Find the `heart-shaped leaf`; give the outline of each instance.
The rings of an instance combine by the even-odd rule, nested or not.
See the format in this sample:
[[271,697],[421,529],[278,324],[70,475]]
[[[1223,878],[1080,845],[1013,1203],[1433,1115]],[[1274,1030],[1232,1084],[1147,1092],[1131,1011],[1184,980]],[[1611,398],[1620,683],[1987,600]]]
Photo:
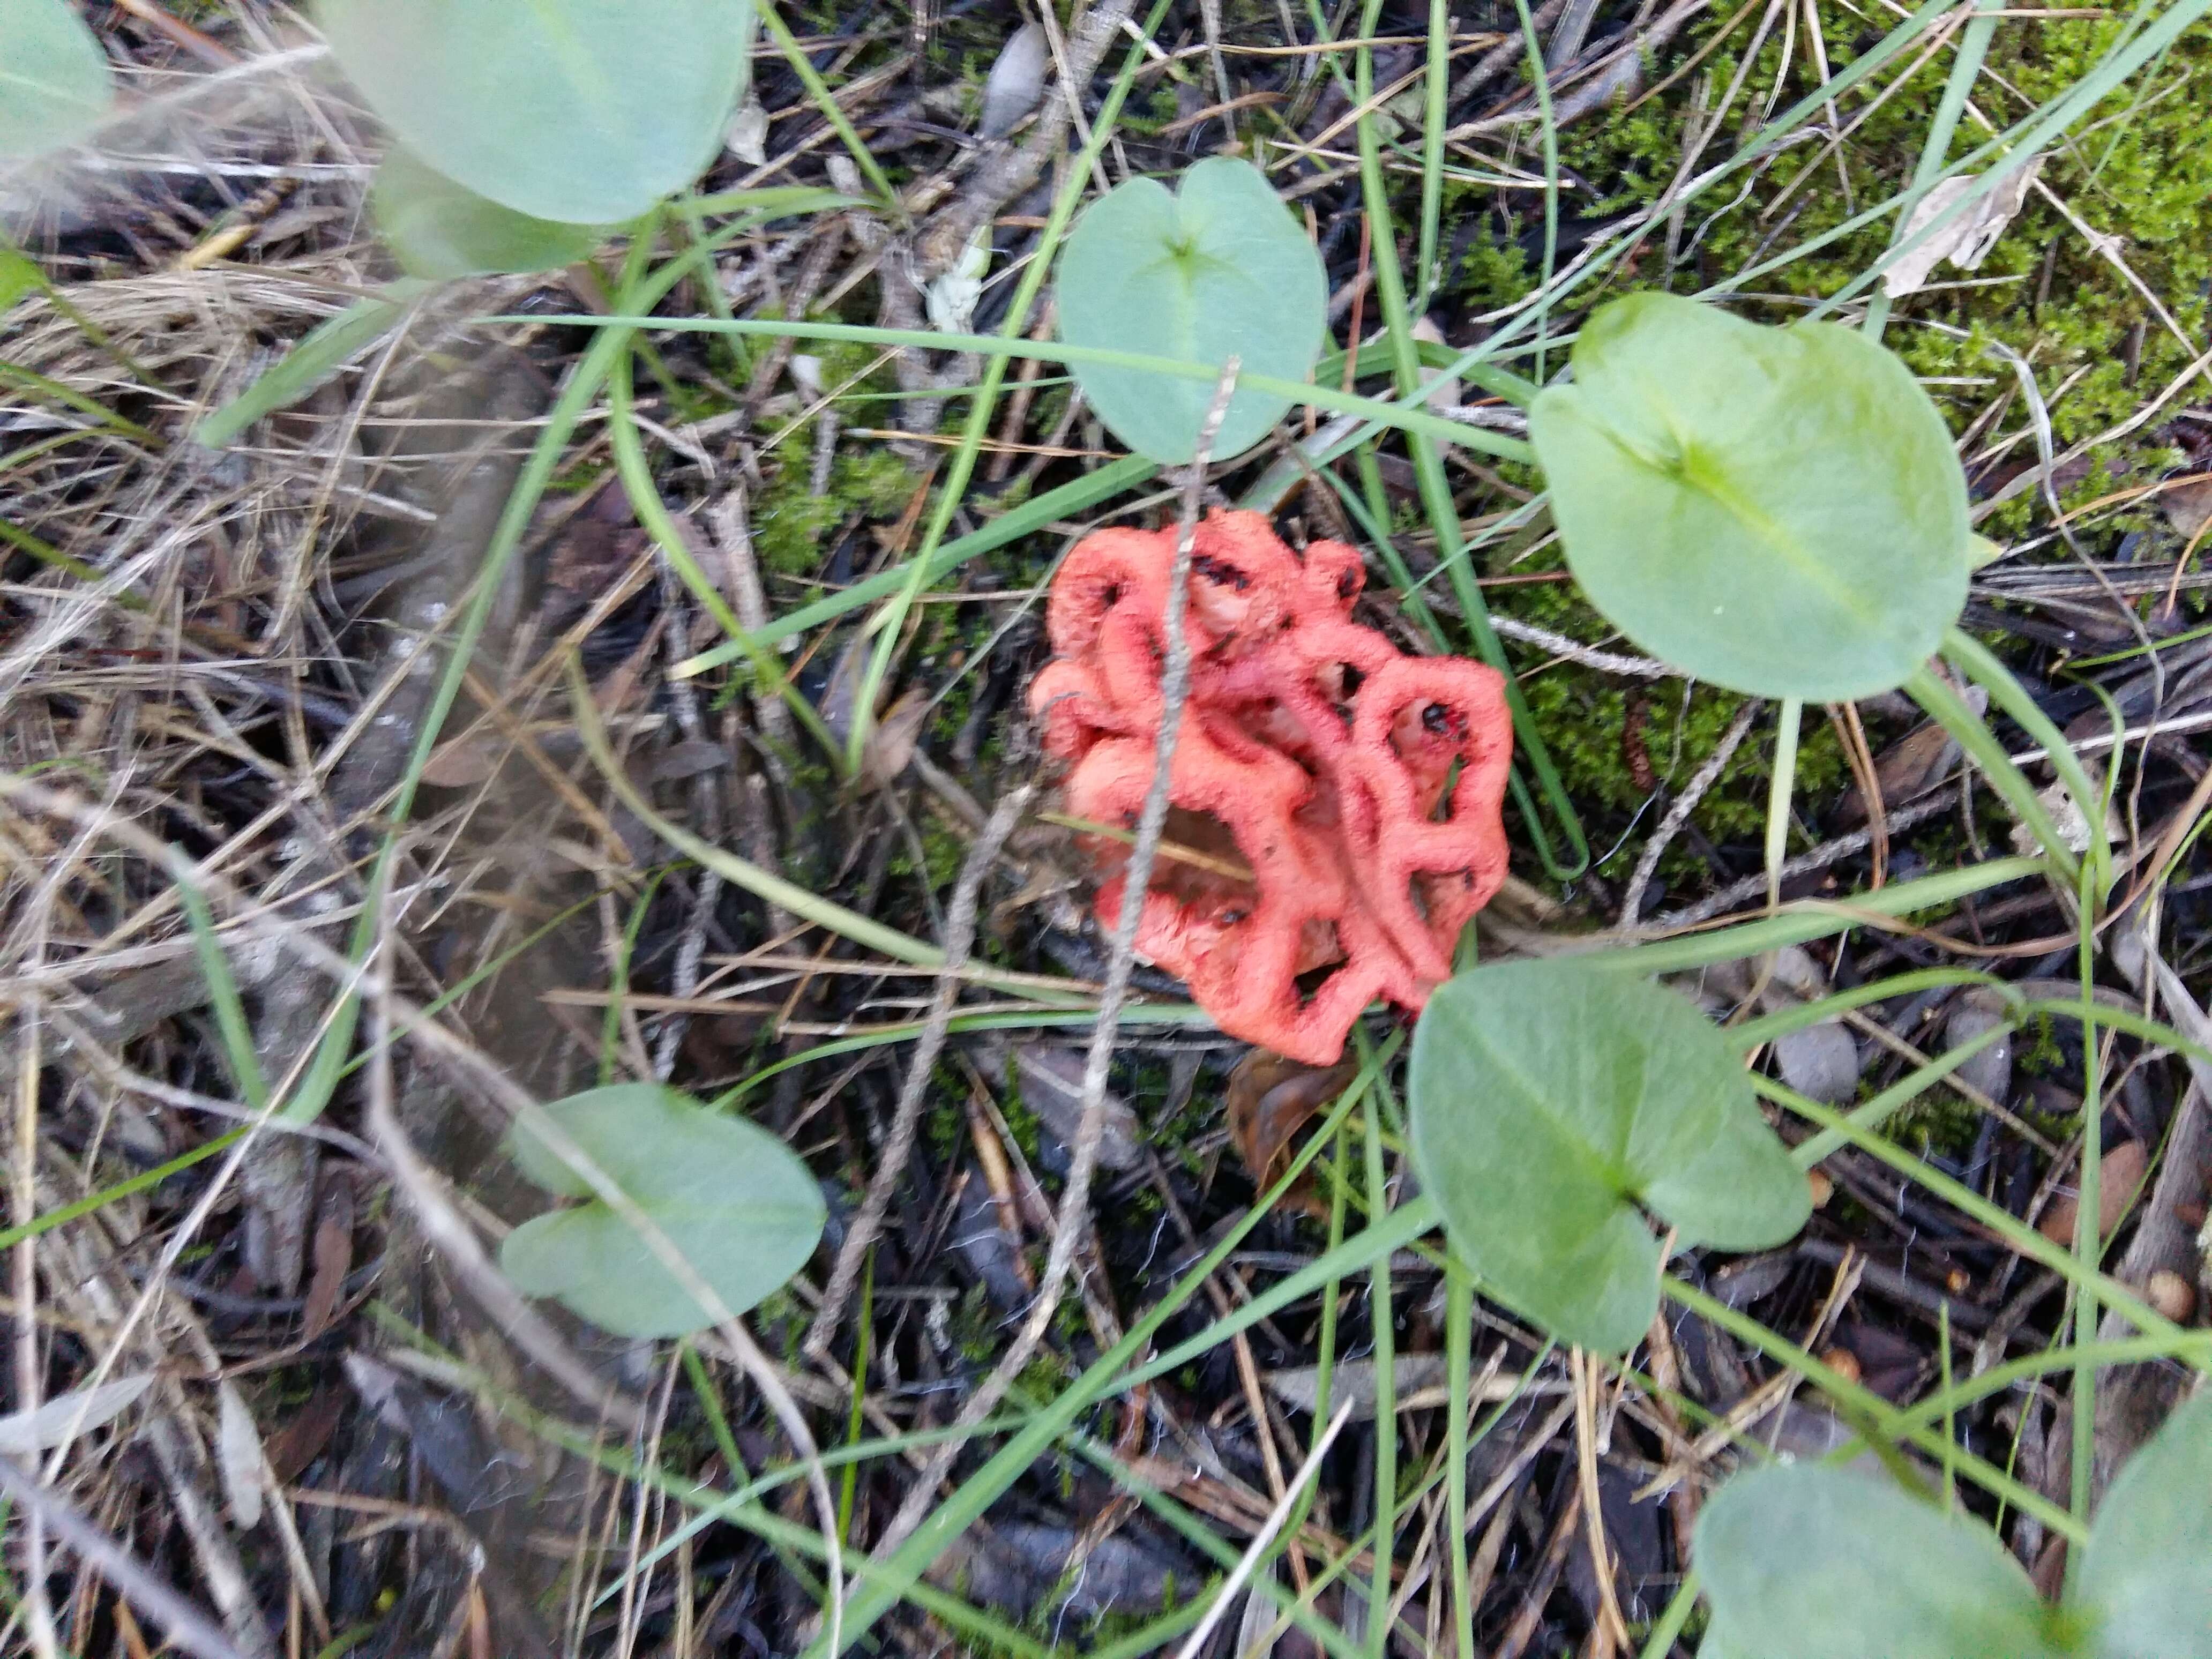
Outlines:
[[436,280],[495,273],[524,273],[565,266],[588,256],[604,236],[599,228],[535,218],[477,194],[430,167],[405,147],[394,145],[380,167],[371,189],[369,204],[379,228],[403,269],[415,277]]
[[[1177,195],[1152,179],[1131,179],[1088,209],[1068,240],[1060,268],[1057,296],[1060,336],[1068,343],[1200,363],[1218,369],[1235,356],[1244,373],[1305,380],[1327,336],[1327,282],[1316,250],[1261,172],[1242,160],[1209,157],[1187,170]],[[1098,417],[1131,449],[1164,465],[1190,460],[1217,388],[1203,380],[1171,378],[1143,369],[1077,363],[1073,375]],[[1287,398],[1240,390],[1232,398],[1212,450],[1215,459],[1234,456],[1259,441],[1290,407]]]
[[1676,1230],[1680,1243],[1745,1250],[1775,1244],[1796,1233],[1810,1212],[1808,1184],[1760,1117],[1743,1066],[1720,1033],[1686,1000],[1648,981],[1562,958],[1485,966],[1455,978],[1433,993],[1414,1032],[1409,1079],[1413,1151],[1423,1185],[1441,1206],[1453,1246],[1486,1289],[1571,1343],[1611,1353],[1626,1352],[1644,1334],[1657,1310],[1660,1250],[1644,1208]]
[[[1729,1659],[2057,1659],[2071,1650],[2061,1633],[2066,1617],[2040,1601],[2025,1573],[1985,1526],[1967,1517],[1951,1518],[1890,1483],[1826,1467],[1770,1465],[1732,1478],[1704,1506],[1695,1532],[1694,1557]],[[2147,1646],[2142,1655],[2185,1651]]]
[[1530,428],[1572,573],[1597,610],[1638,644],[1691,675],[1751,694],[1826,702],[1860,698],[1894,689],[1927,659],[1962,609],[1972,553],[1964,478],[1940,414],[1901,362],[1857,331],[1823,322],[1764,328],[1683,298],[1647,292],[1603,306],[1584,323],[1573,352],[1574,384],[1547,389],[1531,409]]
[[2090,1632],[2087,1650],[2102,1659],[2212,1659],[2212,1394],[2201,1394],[2177,1410],[2114,1480],[2097,1514],[2076,1589],[2077,1606]]
[[715,155],[747,79],[753,18],[750,0],[320,0],[316,14],[340,65],[383,121],[430,167],[480,195],[536,218],[591,225],[625,222],[696,177]]
[[[825,1224],[825,1206],[807,1167],[777,1139],[745,1120],[714,1113],[672,1089],[631,1083],[591,1090],[550,1104],[544,1110],[630,1198],[732,1313],[742,1313],[786,1283],[811,1255]],[[525,1293],[556,1297],[580,1316],[617,1335],[642,1339],[685,1334],[708,1326],[711,1317],[625,1218],[595,1198],[529,1220],[507,1237],[500,1251],[502,1267]],[[518,1127],[509,1147],[532,1181],[558,1195],[584,1199],[592,1190],[538,1138]]]
[[7,0],[0,7],[0,158],[31,156],[74,143],[93,130],[106,114],[114,94],[109,63],[96,38],[67,0]]

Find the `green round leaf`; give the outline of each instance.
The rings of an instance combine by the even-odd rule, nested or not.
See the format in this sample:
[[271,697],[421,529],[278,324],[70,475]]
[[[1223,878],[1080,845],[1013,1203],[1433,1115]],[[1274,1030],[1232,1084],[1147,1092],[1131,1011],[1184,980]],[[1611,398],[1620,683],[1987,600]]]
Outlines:
[[[1327,282],[1319,256],[1304,231],[1259,170],[1241,160],[1210,157],[1186,171],[1177,195],[1152,179],[1131,179],[1088,209],[1068,239],[1058,275],[1059,332],[1067,343],[1200,363],[1218,369],[1235,356],[1243,372],[1304,381],[1327,337]],[[1073,375],[1099,418],[1131,449],[1164,465],[1191,460],[1217,386],[1206,381],[1168,378],[1141,369],[1078,363]],[[1258,441],[1290,408],[1289,399],[1240,390],[1232,398],[1212,451],[1216,459],[1235,456]]]
[[[803,1267],[819,1241],[827,1211],[806,1166],[780,1141],[750,1121],[712,1112],[680,1093],[653,1085],[622,1085],[585,1091],[544,1109],[667,1237],[732,1312],[742,1313],[781,1286]],[[556,1297],[581,1317],[617,1335],[641,1339],[681,1335],[706,1328],[711,1318],[628,1222],[604,1202],[595,1200],[538,1217],[510,1233],[501,1248],[501,1267],[526,1294]],[[542,1140],[518,1127],[510,1149],[532,1182],[561,1196],[582,1197],[591,1190]]]
[[1688,1001],[1644,980],[1564,958],[1486,966],[1454,978],[1433,994],[1416,1028],[1408,1075],[1413,1151],[1423,1187],[1438,1202],[1454,1248],[1490,1291],[1571,1343],[1609,1353],[1625,1353],[1645,1334],[1658,1307],[1659,1243],[1640,1212],[1647,1208],[1678,1231],[1680,1243],[1747,1250],[1777,1243],[1796,1233],[1810,1212],[1808,1184],[1759,1116],[1747,1075],[1727,1041]]
[[104,119],[114,96],[109,63],[96,38],[67,0],[5,0],[0,6],[0,158],[31,156],[76,142]]
[[1964,478],[1941,416],[1902,363],[1859,332],[1822,322],[1765,328],[1683,298],[1647,292],[1601,307],[1583,326],[1573,353],[1574,383],[1547,389],[1531,409],[1530,428],[1571,571],[1597,610],[1639,645],[1691,675],[1750,694],[1832,702],[1873,696],[1899,685],[1934,653],[1963,606],[1972,553]]
[[1968,1518],[1952,1519],[1887,1482],[1826,1467],[1770,1465],[1729,1480],[1705,1505],[1695,1530],[1694,1559],[1730,1659],[2054,1659],[2067,1650],[2057,1638],[2060,1615],[2040,1601],[2026,1575],[1986,1528]]
[[2212,1659],[2212,1395],[2202,1395],[2181,1406],[2114,1480],[2096,1516],[2076,1590],[2092,1633],[2087,1650],[2103,1659]]
[[604,236],[600,228],[534,218],[478,195],[431,168],[404,147],[394,146],[380,167],[370,191],[371,210],[379,228],[403,269],[415,277],[434,280],[496,273],[522,273],[563,267],[588,256]]
[[379,116],[430,167],[482,196],[532,217],[574,223],[625,222],[696,178],[715,155],[747,78],[753,19],[747,0],[323,0],[316,14],[340,65]]

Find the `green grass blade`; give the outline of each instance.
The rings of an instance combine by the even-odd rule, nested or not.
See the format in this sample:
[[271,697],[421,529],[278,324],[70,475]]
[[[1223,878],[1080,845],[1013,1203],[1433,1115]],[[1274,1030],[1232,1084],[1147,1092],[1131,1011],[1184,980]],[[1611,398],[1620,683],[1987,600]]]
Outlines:
[[[923,579],[951,525],[952,514],[964,499],[1004,383],[1007,359],[1001,352],[988,358],[982,386],[969,404],[962,432],[906,585],[892,598],[875,623],[877,636],[854,702],[854,712],[845,754],[848,770],[858,773],[880,692],[903,636],[905,620],[923,592]],[[1102,155],[1144,57],[1144,49],[1165,15],[1169,0],[1160,0],[1128,53],[1092,128],[1088,142],[1067,169],[996,337],[1001,343],[1022,336],[1091,172]]]
[[[1512,791],[1540,860],[1556,879],[1570,880],[1588,866],[1589,848],[1577,812],[1493,629],[1472,567],[1455,505],[1431,431],[1408,426],[1405,434],[1422,503],[1435,537],[1440,568],[1446,573],[1478,655],[1502,674],[1520,752],[1537,777],[1537,789],[1569,848],[1565,858],[1557,853],[1531,793],[1516,775]],[[1397,262],[1396,240],[1375,118],[1371,109],[1356,123],[1364,214],[1372,231],[1372,268],[1392,360],[1395,387],[1402,400],[1418,400],[1423,394],[1423,374],[1403,278]],[[1372,48],[1363,45],[1356,54],[1354,85],[1358,106],[1367,107],[1374,98]],[[1381,0],[1368,0],[1361,33],[1372,38],[1379,29]]]
[[1955,1207],[2006,1243],[2007,1247],[2053,1271],[2078,1291],[2091,1290],[2142,1331],[2171,1340],[2182,1335],[2181,1328],[2142,1302],[2133,1290],[2083,1264],[2071,1249],[2055,1244],[2001,1206],[1880,1135],[1864,1132],[1845,1116],[1764,1076],[1753,1074],[1753,1085],[1763,1097],[1822,1127],[1838,1130],[1847,1141]]
[[777,11],[772,0],[754,0],[763,30],[790,64],[818,111],[823,114],[878,196],[883,208],[903,222],[908,218],[902,200],[865,142],[859,136],[832,92]]
[[[845,1647],[859,1643],[886,1612],[915,1587],[938,1558],[1048,1449],[1093,1401],[1139,1381],[1150,1368],[1122,1371],[1147,1346],[1162,1326],[1192,1297],[1287,1189],[1364,1091],[1356,1083],[1267,1196],[1222,1238],[1161,1303],[1133,1323],[1126,1335],[960,1486],[885,1560],[871,1563],[871,1577],[849,1603],[842,1626]],[[1258,1306],[1261,1318],[1283,1302],[1309,1293],[1328,1278],[1361,1267],[1436,1224],[1432,1204],[1418,1200],[1252,1303],[1196,1340],[1204,1350],[1252,1322],[1239,1318]],[[806,1659],[830,1659],[826,1636],[809,1646]],[[1287,1285],[1297,1287],[1288,1297],[1280,1294]]]
[[[477,319],[486,324],[526,324],[616,330],[736,334],[963,352],[1066,364],[1093,363],[1142,370],[1182,380],[1217,383],[1218,365],[1062,343],[778,319],[660,318],[634,314],[567,313],[542,315],[491,315]],[[1238,386],[1326,411],[1358,415],[1382,426],[1510,460],[1533,464],[1534,450],[1524,441],[1437,416],[1420,405],[1418,392],[1411,403],[1381,401],[1320,384],[1242,374]]]
[[241,394],[202,420],[193,432],[197,441],[210,449],[225,448],[257,421],[306,397],[351,360],[399,325],[410,307],[433,285],[411,277],[388,283],[380,291],[361,299],[308,332]]
[[[927,563],[921,581],[924,592],[967,562],[1039,532],[1054,521],[1080,514],[1157,476],[1155,464],[1133,455],[1118,459],[1008,510],[970,534],[945,544]],[[750,636],[754,644],[764,648],[833,621],[898,592],[915,579],[908,561],[772,619]],[[719,667],[748,653],[733,640],[685,659],[672,671],[679,677],[690,677]]]
[[103,428],[154,450],[163,447],[162,439],[150,430],[113,412],[95,399],[61,382],[32,370],[0,359],[0,384],[16,386],[40,400],[83,415]]
[[1999,858],[1856,895],[1847,902],[1810,900],[1785,904],[1771,915],[1720,929],[1636,945],[1595,950],[1588,955],[1594,965],[1644,974],[1663,974],[1738,959],[1949,904],[1981,891],[2049,872],[2047,861],[2039,855]]
[[1416,271],[1416,308],[1425,309],[1439,280],[1438,253],[1446,122],[1450,74],[1450,40],[1452,23],[1446,0],[1431,0],[1425,82],[1422,174]]
[[1544,234],[1540,281],[1532,318],[1536,336],[1534,378],[1540,385],[1547,379],[1546,371],[1548,312],[1557,264],[1559,220],[1559,163],[1557,125],[1549,84],[1549,70],[1527,0],[1515,0],[1538,106],[1542,157],[1546,178]]
[[[2032,835],[2068,886],[2078,884],[2081,865],[2039,798],[2035,788],[1982,720],[1946,681],[1923,666],[1905,683],[1905,690],[1953,737]],[[2101,796],[2093,796],[2083,804],[2085,814],[2094,813]]]
[[207,984],[225,1059],[246,1104],[258,1115],[266,1115],[270,1106],[270,1092],[253,1042],[251,1027],[206,900],[186,859],[179,853],[172,855],[172,874],[192,937],[202,974]]
[[1996,656],[1962,629],[1954,628],[1943,646],[1944,659],[1988,692],[1991,699],[2046,751],[2048,761],[2073,796],[2085,821],[2091,842],[2087,857],[2095,898],[2100,902],[2111,885],[2113,855],[2106,820],[2106,807],[2118,769],[2101,789],[2088,775],[2069,742]]
[[727,636],[727,642],[749,660],[759,687],[781,697],[797,720],[830,755],[839,753],[839,744],[812,703],[801,695],[772,652],[746,629],[729,603],[693,555],[689,542],[660,496],[638,429],[634,410],[631,359],[626,355],[614,368],[609,378],[609,439],[619,479],[640,524],[649,532],[683,584]]
[[[1893,244],[1900,240],[1915,209],[1940,176],[1960,119],[1984,60],[2004,0],[1977,0],[1976,15],[1965,26],[1953,66],[1927,133],[1910,191],[1900,200]],[[1880,340],[1891,310],[1892,298],[1885,288],[1870,297],[1863,325],[1870,337]]]

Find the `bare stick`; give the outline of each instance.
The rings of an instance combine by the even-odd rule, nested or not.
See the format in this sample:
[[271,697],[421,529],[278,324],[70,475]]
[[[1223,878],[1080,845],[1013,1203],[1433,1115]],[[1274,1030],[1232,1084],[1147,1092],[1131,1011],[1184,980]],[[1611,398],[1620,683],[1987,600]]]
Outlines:
[[1539,647],[1555,656],[1601,672],[1637,678],[1656,679],[1677,677],[1680,672],[1656,659],[1604,651],[1549,630],[1502,616],[1492,618],[1492,629],[1502,636]]
[[52,1534],[101,1574],[127,1601],[162,1626],[167,1643],[197,1659],[242,1659],[238,1649],[187,1601],[63,1498],[7,1458],[0,1457],[0,1492],[40,1520]]
[[[1643,929],[1624,928],[1624,935],[1676,930],[1711,919],[1764,895],[1767,880],[1763,871],[1682,908],[1663,914]],[[1869,849],[1874,838],[1872,829],[1863,829],[1823,844],[1784,864],[1779,873],[1785,883],[1826,868]],[[1893,837],[1952,808],[1959,799],[1956,788],[1944,787],[1925,799],[1891,811],[1882,820],[1882,833]]]
[[[1154,769],[1126,869],[1126,883],[1083,1078],[1079,1121],[1046,1267],[1028,1317],[1000,1362],[963,1407],[957,1426],[970,1427],[994,1408],[1030,1361],[1049,1327],[1090,1223],[1088,1201],[1103,1134],[1107,1077],[1134,961],[1134,940],[1168,811],[1172,764],[1189,683],[1191,653],[1185,630],[1188,583],[1207,465],[1235,387],[1240,363],[1233,356],[1225,365],[1183,483],[1178,533],[1167,596],[1161,725],[1156,743]],[[895,1550],[935,1506],[939,1484],[962,1449],[953,1439],[940,1448],[909,1491],[876,1547],[879,1560]]]
[[817,1315],[804,1340],[804,1351],[817,1359],[825,1357],[860,1274],[866,1253],[878,1236],[894,1191],[909,1160],[920,1126],[927,1085],[945,1042],[962,978],[973,946],[980,891],[987,875],[1034,791],[1024,785],[1001,799],[971,847],[957,879],[945,922],[945,958],[924,1027],[919,1036],[880,1158],[862,1206],[848,1231]]
[[1350,1417],[1356,1401],[1348,1398],[1341,1403],[1320,1437],[1258,1529],[1206,1614],[1177,1655],[1177,1659],[1194,1659],[1289,1517],[1298,1496],[1316,1474],[1322,1460]]
[[1680,795],[1671,804],[1634,866],[1623,902],[1620,921],[1623,927],[1633,927],[1644,896],[1659,860],[1747,734],[1761,705],[1747,701],[1740,709],[1717,746],[1691,779]]

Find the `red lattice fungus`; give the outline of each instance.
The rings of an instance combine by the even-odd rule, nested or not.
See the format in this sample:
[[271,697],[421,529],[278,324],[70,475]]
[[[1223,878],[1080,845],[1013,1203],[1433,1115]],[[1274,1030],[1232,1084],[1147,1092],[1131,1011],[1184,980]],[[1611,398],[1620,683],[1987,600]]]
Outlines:
[[[1510,719],[1499,674],[1471,660],[1407,657],[1379,632],[1350,620],[1364,573],[1354,549],[1318,541],[1300,559],[1252,512],[1215,512],[1196,530],[1186,627],[1193,658],[1191,685],[1170,771],[1170,814],[1134,941],[1139,956],[1185,980],[1196,1000],[1225,1032],[1316,1066],[1334,1064],[1356,1018],[1376,998],[1414,1012],[1445,977],[1460,931],[1503,883],[1508,860],[1499,810],[1512,748]],[[1071,552],[1050,588],[1048,630],[1055,655],[1028,696],[1051,753],[1073,763],[1064,786],[1070,815],[1133,831],[1152,779],[1162,705],[1165,608],[1176,533],[1115,530],[1090,535]],[[1122,905],[1127,843],[1093,834],[1084,843],[1101,879],[1095,913],[1110,929]]]

